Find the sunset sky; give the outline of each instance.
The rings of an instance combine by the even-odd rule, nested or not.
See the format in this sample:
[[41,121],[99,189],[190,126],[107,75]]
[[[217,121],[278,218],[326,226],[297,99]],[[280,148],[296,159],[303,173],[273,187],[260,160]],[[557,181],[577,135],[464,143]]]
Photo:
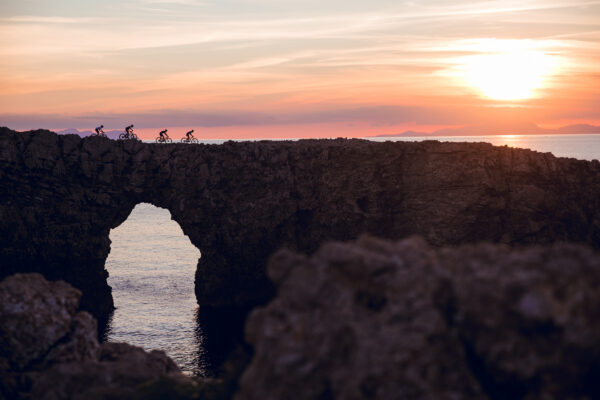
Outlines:
[[175,131],[193,127],[201,138],[288,137],[328,137],[399,133],[406,130],[431,131],[441,128],[480,125],[517,126],[534,123],[546,128],[578,123],[600,124],[600,1],[559,0],[479,1],[419,0],[408,1],[360,0],[52,0],[0,1],[0,124],[16,129],[91,129],[102,123],[109,131],[132,123],[143,133],[166,127]]

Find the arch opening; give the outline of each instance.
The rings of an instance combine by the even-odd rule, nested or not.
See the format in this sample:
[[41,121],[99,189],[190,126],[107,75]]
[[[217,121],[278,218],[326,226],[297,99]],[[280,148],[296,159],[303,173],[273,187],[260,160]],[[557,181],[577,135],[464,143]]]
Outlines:
[[165,351],[185,373],[192,375],[205,375],[202,359],[203,349],[203,333],[197,322],[198,307],[194,291],[194,277],[200,252],[184,234],[178,223],[172,220],[168,210],[146,203],[138,203],[124,222],[110,231],[111,248],[105,267],[109,274],[108,283],[112,288],[115,309],[108,322],[104,335],[105,341],[126,342],[148,350],[159,349]]

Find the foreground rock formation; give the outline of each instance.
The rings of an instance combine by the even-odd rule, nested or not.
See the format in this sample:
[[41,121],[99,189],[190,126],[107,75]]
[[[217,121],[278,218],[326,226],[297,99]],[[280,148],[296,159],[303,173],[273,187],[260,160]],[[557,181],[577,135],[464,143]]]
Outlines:
[[323,246],[312,258],[283,250],[270,259],[268,274],[278,285],[277,297],[264,308],[253,311],[246,327],[247,337],[255,349],[254,358],[242,377],[237,399],[542,399],[600,399],[600,254],[585,247],[565,244],[513,250],[505,246],[485,244],[455,248],[434,249],[420,239],[409,239],[395,243],[366,237],[354,243],[331,243]]
[[396,243],[364,236],[356,242],[327,244],[310,257],[283,249],[271,258],[267,272],[277,287],[277,295],[267,306],[254,310],[246,325],[246,334],[255,351],[242,376],[235,369],[218,381],[186,378],[163,352],[150,352],[122,343],[97,343],[95,321],[88,313],[76,311],[80,292],[64,282],[48,282],[39,274],[16,274],[0,282],[0,399],[232,399],[409,399],[498,400],[502,399],[587,400],[600,398],[600,291],[600,254],[584,246],[564,244],[515,250],[503,245],[482,244],[440,249],[427,245],[422,239],[410,238]]
[[109,231],[123,222],[137,203],[148,202],[167,209],[202,254],[196,273],[196,297],[204,307],[248,308],[266,301],[274,293],[265,273],[266,258],[280,247],[311,253],[326,240],[354,240],[361,232],[392,239],[418,233],[434,245],[453,245],[484,240],[510,244],[549,243],[565,240],[600,247],[600,163],[556,158],[549,154],[477,143],[380,143],[358,140],[310,140],[295,142],[229,142],[222,145],[156,145],[130,141],[120,142],[95,137],[82,139],[74,135],[59,136],[47,131],[19,133],[0,127],[0,278],[18,272],[39,272],[51,279],[64,279],[83,292],[82,307],[98,317],[106,317],[113,307],[104,264],[110,249]]
[[39,274],[17,274],[7,278],[0,283],[0,398],[13,399],[17,398],[32,399],[84,399],[133,398],[143,385],[150,385],[158,379],[181,381],[186,380],[175,363],[161,351],[146,352],[140,348],[123,343],[98,343],[96,321],[89,313],[77,311],[81,292],[64,282],[49,282]]

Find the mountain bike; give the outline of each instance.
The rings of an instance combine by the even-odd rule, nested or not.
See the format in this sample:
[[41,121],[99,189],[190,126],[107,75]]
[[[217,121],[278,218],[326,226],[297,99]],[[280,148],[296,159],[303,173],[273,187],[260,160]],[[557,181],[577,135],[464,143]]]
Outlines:
[[181,139],[180,142],[183,143],[192,143],[197,144],[199,140],[192,135],[189,135],[192,137],[188,138],[187,136]]
[[169,137],[165,132],[164,137],[159,136],[155,139],[156,143],[172,143],[172,141],[170,137]]
[[139,139],[136,134],[132,132],[130,133],[124,132],[126,133],[123,133],[119,134],[119,140],[139,140]]

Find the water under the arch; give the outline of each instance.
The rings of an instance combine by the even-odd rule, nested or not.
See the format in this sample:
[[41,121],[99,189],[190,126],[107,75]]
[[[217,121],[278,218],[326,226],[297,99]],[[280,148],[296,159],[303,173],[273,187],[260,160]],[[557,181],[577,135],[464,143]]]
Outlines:
[[111,287],[116,309],[109,323],[105,336],[106,340],[116,342],[125,342],[142,347],[147,350],[158,349],[164,350],[186,374],[203,374],[203,335],[196,318],[198,308],[194,293],[194,275],[200,252],[183,233],[179,225],[171,219],[169,211],[143,202],[136,206],[126,221],[110,232],[111,250],[106,262],[106,268],[109,272],[108,282]]

